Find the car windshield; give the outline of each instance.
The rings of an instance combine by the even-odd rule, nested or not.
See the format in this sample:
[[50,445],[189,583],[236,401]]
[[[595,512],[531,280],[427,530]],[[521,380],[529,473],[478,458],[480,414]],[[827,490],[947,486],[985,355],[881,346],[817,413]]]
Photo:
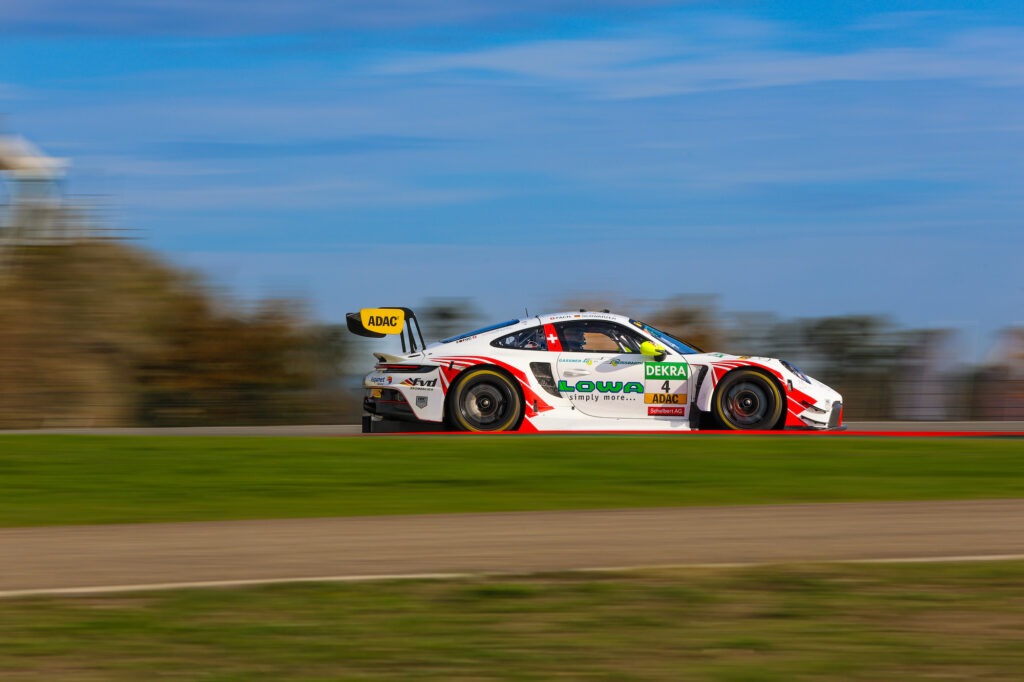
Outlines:
[[702,350],[648,324],[634,320],[630,320],[631,323],[649,333],[668,347],[680,354],[685,355],[702,353]]
[[513,319],[478,329],[441,340],[439,343],[448,343],[471,337],[472,336],[495,330],[516,324],[521,321],[517,319]]

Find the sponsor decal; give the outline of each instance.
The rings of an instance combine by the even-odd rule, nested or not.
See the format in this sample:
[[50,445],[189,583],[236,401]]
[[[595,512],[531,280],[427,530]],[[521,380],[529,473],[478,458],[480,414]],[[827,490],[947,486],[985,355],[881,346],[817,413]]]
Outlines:
[[370,331],[386,334],[397,334],[401,333],[404,325],[404,314],[401,310],[390,308],[383,308],[379,309],[360,309],[360,319],[364,328]]
[[416,396],[416,404],[417,408],[425,408],[428,403],[428,397],[424,396]]
[[645,363],[645,379],[650,380],[684,380],[688,378],[688,364],[684,363],[653,363],[649,362]]
[[682,406],[652,406],[647,409],[648,416],[677,416],[681,417],[685,415],[686,408]]
[[390,377],[374,376],[369,378],[369,383],[375,384],[382,385],[389,382]]
[[626,366],[642,364],[642,361],[632,361],[626,360],[614,359],[609,362],[614,367],[621,365]]
[[687,394],[659,394],[653,393],[644,395],[644,402],[648,404],[661,404],[682,405],[686,405],[687,401]]
[[401,382],[401,386],[416,387],[436,387],[438,379],[433,379],[427,380],[416,378],[408,378]]
[[596,391],[599,393],[624,394],[628,394],[633,393],[640,394],[644,393],[643,385],[638,382],[604,381],[598,381],[582,380],[570,385],[564,380],[559,380],[557,388],[561,393],[592,393]]

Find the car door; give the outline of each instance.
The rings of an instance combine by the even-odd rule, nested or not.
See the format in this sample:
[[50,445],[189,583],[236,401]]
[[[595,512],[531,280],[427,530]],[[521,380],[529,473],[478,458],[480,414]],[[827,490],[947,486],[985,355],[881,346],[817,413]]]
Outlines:
[[617,323],[601,320],[574,320],[554,325],[560,337],[561,349],[556,364],[559,393],[571,402],[576,409],[589,416],[611,418],[637,418],[645,416],[644,401],[644,358],[638,350],[643,339],[639,334]]

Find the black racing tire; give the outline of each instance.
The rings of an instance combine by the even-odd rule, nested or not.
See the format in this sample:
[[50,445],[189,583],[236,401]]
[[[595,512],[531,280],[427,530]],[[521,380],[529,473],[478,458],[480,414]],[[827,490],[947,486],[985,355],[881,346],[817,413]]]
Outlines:
[[523,401],[515,382],[505,373],[492,367],[481,367],[467,370],[458,377],[450,393],[448,405],[448,414],[451,425],[458,430],[477,432],[489,432],[508,431],[517,428],[523,416]]
[[778,385],[762,372],[749,369],[740,369],[727,374],[716,388],[712,401],[712,411],[716,424],[721,428],[731,430],[764,430],[773,429],[781,418],[784,405],[784,399]]

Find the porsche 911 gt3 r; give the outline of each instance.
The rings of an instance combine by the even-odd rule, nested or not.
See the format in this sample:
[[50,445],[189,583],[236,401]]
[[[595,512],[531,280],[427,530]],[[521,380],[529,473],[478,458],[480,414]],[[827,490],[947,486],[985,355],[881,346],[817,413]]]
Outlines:
[[643,322],[610,312],[566,312],[509,320],[426,345],[414,314],[407,308],[364,309],[346,316],[351,332],[378,339],[393,333],[402,338],[402,354],[374,353],[378,363],[365,380],[363,431],[392,430],[395,423],[407,423],[409,431],[435,424],[462,431],[669,431],[708,428],[743,430],[842,428],[842,397],[834,390],[812,378],[786,360],[706,352]]

